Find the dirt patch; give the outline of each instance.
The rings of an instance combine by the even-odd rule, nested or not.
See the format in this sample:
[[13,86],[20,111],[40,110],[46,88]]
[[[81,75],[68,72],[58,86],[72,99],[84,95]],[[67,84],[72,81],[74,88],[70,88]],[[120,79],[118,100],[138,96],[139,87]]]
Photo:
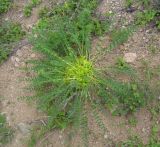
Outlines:
[[[28,136],[28,134],[23,134],[19,128],[18,129],[19,124],[23,123],[26,125],[37,119],[43,115],[41,113],[37,111],[35,104],[30,104],[20,98],[28,95],[28,91],[26,91],[26,88],[28,84],[24,79],[27,77],[27,73],[23,70],[20,69],[27,66],[26,61],[29,59],[35,58],[36,55],[31,51],[32,46],[26,41],[28,39],[24,39],[24,42],[23,41],[19,43],[20,44],[15,47],[13,54],[13,56],[2,65],[0,67],[0,95],[2,99],[1,102],[1,112],[6,115],[7,120],[8,124],[15,130],[14,140],[7,146],[18,147],[24,147],[26,146],[24,141]],[[5,20],[10,20],[21,24],[25,30],[29,30],[29,28],[33,26],[38,20],[38,12],[39,7],[34,9],[33,11],[33,15],[29,18],[25,18],[23,15],[23,9],[25,5],[26,5],[28,1],[25,1],[19,0],[14,2],[13,7],[4,17]],[[25,129],[25,125],[22,129],[23,130]],[[28,43],[22,44],[25,42],[26,42]]]

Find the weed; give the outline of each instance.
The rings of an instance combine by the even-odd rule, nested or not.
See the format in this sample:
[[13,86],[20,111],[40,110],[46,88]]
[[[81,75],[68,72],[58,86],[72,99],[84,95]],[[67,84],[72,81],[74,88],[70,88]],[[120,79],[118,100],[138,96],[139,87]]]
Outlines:
[[133,126],[136,126],[137,122],[137,121],[136,117],[133,116],[129,118],[128,123]]
[[119,143],[121,144],[116,146],[119,147],[117,146],[125,147],[144,147],[144,146],[141,140],[138,136],[133,136],[126,141],[122,143]]
[[[102,98],[102,102],[106,107],[110,109],[113,114],[125,115],[125,114],[134,112],[141,107],[145,106],[149,100],[153,98],[154,97],[152,94],[149,84],[144,80],[139,77],[141,73],[137,71],[132,67],[128,64],[127,64],[123,58],[118,58],[117,62],[114,64],[116,65],[109,68],[108,67],[108,71],[104,71],[107,73],[108,77],[108,83],[106,88],[102,86],[99,92],[99,96]],[[122,79],[120,78],[122,75]]]
[[[107,108],[114,105],[115,110],[114,113],[125,114],[136,111],[139,108],[143,106],[147,102],[147,98],[150,97],[148,87],[142,83],[140,84],[135,79],[126,83],[118,80],[111,76],[109,74],[94,66],[94,60],[90,57],[91,43],[92,37],[102,35],[108,30],[109,22],[108,20],[99,20],[93,13],[97,6],[98,2],[95,0],[83,1],[69,0],[51,10],[50,15],[42,18],[34,29],[30,40],[33,45],[33,49],[43,55],[43,58],[37,60],[29,61],[32,65],[29,70],[35,73],[34,76],[28,79],[31,83],[30,89],[35,91],[35,95],[28,98],[33,99],[34,97],[37,101],[39,109],[44,111],[49,115],[46,131],[50,130],[54,128],[58,128],[65,129],[70,125],[77,130],[78,128],[84,142],[84,146],[88,146],[88,136],[89,132],[88,127],[88,113],[93,113],[96,121],[104,133],[106,129],[99,115],[99,111],[103,109],[107,106]],[[131,29],[121,29],[123,30],[112,32],[112,38],[115,45],[122,43],[128,39]],[[120,58],[116,66],[122,71],[123,70],[129,71],[130,67],[122,60]],[[92,111],[88,111],[90,107]],[[31,143],[35,143],[34,139]]]
[[139,0],[139,3],[146,7],[148,7],[150,3],[150,0]]
[[116,66],[118,69],[123,69],[127,68],[128,70],[128,66],[129,66],[123,58],[120,57],[117,59]]
[[31,3],[34,7],[40,4],[41,2],[41,0],[31,0]]
[[4,13],[5,12],[10,8],[12,1],[10,0],[0,0],[0,14]]
[[50,11],[48,7],[44,7],[40,9],[39,12],[39,16],[40,18],[44,18],[48,16],[48,14]]
[[28,17],[31,16],[32,12],[32,9],[41,3],[41,0],[31,0],[31,2],[25,6],[23,11],[24,15],[24,16]]
[[24,32],[22,30],[21,26],[19,24],[8,22],[4,22],[0,27],[0,43],[6,44],[5,43],[15,42],[22,38],[24,34]]
[[151,105],[149,110],[150,110],[152,116],[151,120],[152,118],[152,124],[150,137],[148,146],[146,147],[156,147],[160,146],[160,141],[159,136],[160,128],[157,122],[159,121],[160,108],[160,104],[159,100],[158,100],[154,102],[154,105]]
[[125,6],[126,8],[130,8],[132,6],[133,2],[133,0],[125,0]]
[[97,4],[96,0],[86,1],[82,1],[78,2],[71,0],[62,5],[58,5],[51,13],[51,15],[46,17],[42,19],[38,25],[33,31],[33,35],[31,38],[35,50],[41,52],[44,56],[43,60],[32,61],[33,65],[32,70],[37,73],[36,76],[31,79],[32,83],[31,87],[37,92],[37,100],[39,104],[39,108],[43,110],[48,113],[49,117],[48,124],[47,128],[52,128],[57,127],[63,129],[67,127],[70,123],[75,128],[79,127],[82,131],[81,135],[84,142],[84,146],[87,146],[88,126],[88,119],[87,115],[88,111],[87,105],[90,105],[93,111],[93,113],[97,113],[96,118],[97,122],[104,131],[105,131],[103,124],[98,116],[98,108],[96,107],[95,98],[91,96],[94,89],[99,89],[99,85],[104,83],[98,70],[94,66],[93,62],[90,58],[89,54],[91,46],[91,36],[101,34],[105,31],[103,27],[105,22],[107,25],[109,21],[103,22],[92,16],[92,13]]
[[25,6],[23,11],[24,15],[24,16],[28,17],[31,16],[32,10],[32,5],[28,4],[30,5],[27,5]]
[[160,52],[160,50],[156,45],[152,43],[153,44],[149,44],[148,47],[149,52],[150,52],[154,55],[155,55]]
[[14,43],[21,39],[24,35],[25,34],[22,30],[21,26],[18,24],[13,23],[9,22],[4,22],[0,24],[0,63],[4,60],[6,59],[10,52],[10,50]]
[[144,10],[146,11],[137,13],[136,23],[139,25],[145,25],[152,21],[152,19],[153,21],[156,15],[156,11],[154,10]]
[[13,136],[13,130],[10,128],[8,126],[6,122],[6,119],[4,115],[0,114],[0,145],[3,145],[11,141],[11,140]]
[[113,31],[111,33],[111,42],[109,46],[106,50],[109,51],[113,50],[115,48],[124,43],[128,40],[129,36],[131,36],[135,29],[135,27],[133,26],[129,26],[128,28],[124,28],[117,30],[118,29],[113,29]]
[[134,1],[130,0],[126,0],[125,3],[126,7],[131,7],[133,4],[137,3],[138,4],[137,7],[141,7],[142,10],[136,10],[138,11],[135,19],[136,21],[135,23],[138,25],[144,26],[151,22],[156,26],[158,27],[159,25],[159,13],[160,15],[159,10],[160,3],[159,0],[151,0],[153,1],[147,0],[140,0]]
[[160,20],[156,21],[156,24],[159,31],[160,29]]
[[6,60],[8,56],[9,52],[8,50],[0,49],[0,63],[1,65],[2,61]]
[[107,88],[101,88],[99,92],[100,97],[103,97],[102,102],[106,107],[110,109],[113,114],[118,115],[116,114],[124,115],[131,112],[134,112],[139,108],[145,105],[147,101],[145,100],[146,98],[145,87],[146,89],[145,85],[141,85],[140,83],[133,82],[123,83],[116,80],[110,80],[108,84]]

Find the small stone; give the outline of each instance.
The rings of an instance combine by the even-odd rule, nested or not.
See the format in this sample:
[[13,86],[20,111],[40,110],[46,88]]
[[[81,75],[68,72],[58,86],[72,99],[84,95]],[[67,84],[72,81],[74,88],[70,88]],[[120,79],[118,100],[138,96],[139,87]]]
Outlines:
[[34,37],[37,38],[38,37],[37,34],[34,34]]
[[6,116],[6,120],[10,125],[11,118],[8,116]]
[[143,32],[143,29],[141,29],[138,31]]
[[23,123],[19,123],[17,126],[20,131],[23,135],[27,135],[30,134],[31,128],[32,127],[27,124]]
[[25,50],[27,50],[29,47],[28,46],[24,46],[20,49]]
[[13,65],[15,65],[15,67],[19,67],[19,64],[17,62]]
[[27,25],[27,29],[32,29],[33,26],[31,25]]
[[13,62],[15,62],[15,57],[13,55],[11,58],[12,63]]
[[37,56],[34,54],[35,53],[31,54],[31,58],[35,58]]
[[145,41],[146,43],[149,42],[149,39],[146,39]]
[[147,39],[145,38],[147,37],[143,37],[143,40]]
[[23,18],[23,15],[21,15],[18,17]]
[[146,130],[144,127],[142,130],[143,133],[147,131]]
[[63,136],[61,135],[59,135],[59,137],[61,140]]
[[124,60],[129,63],[131,63],[135,61],[137,57],[137,54],[135,53],[125,53],[124,56]]
[[26,65],[25,62],[22,62],[21,65],[23,67],[27,66]]
[[16,62],[20,62],[20,59],[16,57],[15,60]]
[[146,30],[146,33],[149,33],[150,31],[151,30]]
[[61,144],[64,145],[64,141],[62,141]]
[[49,144],[48,147],[53,147],[53,144]]
[[107,133],[106,135],[105,133],[104,138],[107,139],[108,137]]
[[2,115],[6,115],[8,113],[6,112],[1,112],[0,114]]
[[3,106],[6,107],[10,104],[10,101],[6,100],[5,99],[2,103]]
[[17,56],[21,57],[22,55],[22,51],[20,50],[19,49],[16,53]]
[[5,21],[8,21],[9,20],[8,16],[6,19],[5,17]]

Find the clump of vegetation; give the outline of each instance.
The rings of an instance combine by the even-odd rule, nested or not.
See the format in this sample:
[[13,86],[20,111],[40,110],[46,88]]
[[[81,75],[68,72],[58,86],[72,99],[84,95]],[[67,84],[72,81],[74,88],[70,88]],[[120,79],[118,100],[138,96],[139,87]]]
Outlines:
[[112,50],[120,45],[121,45],[127,41],[129,37],[130,36],[131,36],[135,29],[135,27],[133,26],[129,26],[128,28],[116,29],[118,30],[114,29],[113,29],[110,36],[111,36],[111,42],[108,48],[107,47],[107,51],[111,51]]
[[[51,12],[40,20],[37,26],[33,29],[33,33],[30,40],[33,45],[33,49],[43,55],[42,59],[30,61],[31,64],[30,71],[35,73],[33,77],[29,78],[31,82],[31,90],[35,90],[36,94],[28,98],[36,99],[39,107],[39,108],[47,113],[49,117],[48,120],[47,130],[54,128],[60,128],[64,129],[70,125],[77,129],[78,126],[84,142],[84,146],[88,146],[88,113],[93,113],[97,123],[105,133],[106,129],[98,114],[101,109],[110,108],[112,107],[113,112],[119,114],[127,114],[135,111],[146,104],[150,91],[146,85],[141,80],[139,83],[135,80],[130,80],[127,82],[122,82],[109,74],[110,71],[105,71],[99,68],[96,68],[94,59],[90,56],[91,48],[91,40],[93,36],[98,36],[102,35],[109,30],[109,19],[101,20],[94,14],[94,10],[97,8],[98,2],[95,0],[83,1],[69,0],[64,3],[56,6]],[[126,41],[131,31],[125,29],[118,31],[112,31],[113,44],[116,45]],[[126,73],[130,73],[133,71],[123,60],[119,60],[115,68],[120,69],[117,71],[126,71]],[[35,138],[32,143],[36,143]],[[111,44],[109,48],[114,47]]]
[[141,8],[141,10],[136,10],[138,11],[136,17],[136,24],[143,26],[144,26],[152,22],[159,29],[160,19],[159,20],[160,16],[160,12],[159,8],[160,4],[159,0],[143,0],[135,1],[131,0],[127,0],[125,1],[126,7],[130,8],[133,4],[138,3],[138,6],[142,7]]
[[[128,83],[124,82],[125,83],[115,80],[111,80],[111,78],[108,82],[107,87],[101,88],[99,92],[100,97],[102,97],[102,102],[106,107],[110,109],[113,114],[118,115],[125,115],[131,112],[135,112],[136,111],[140,108],[147,104],[147,96],[149,100],[149,98],[151,98],[146,95],[145,90],[149,89],[148,88],[141,84],[136,82],[137,81],[126,82]],[[148,92],[149,94],[149,91]]]
[[32,12],[32,8],[33,10],[32,5],[26,5],[23,11],[24,15],[24,16],[28,17],[31,16]]
[[23,10],[24,16],[28,17],[31,16],[32,12],[32,9],[41,3],[41,0],[31,0],[31,2],[24,7],[24,12]]
[[50,10],[49,8],[45,6],[46,7],[41,8],[39,11],[39,16],[40,18],[44,18],[48,16],[50,14],[47,14],[51,11]]
[[2,146],[7,143],[10,142],[13,136],[13,131],[7,124],[6,119],[4,115],[0,114],[0,146]]
[[127,147],[143,147],[144,145],[141,140],[138,136],[133,136],[131,137],[126,141],[122,143],[118,143],[120,144],[116,146]]
[[144,25],[143,26],[154,20],[157,12],[154,10],[144,10],[144,12],[141,12],[137,13],[137,18],[136,23],[140,25]]
[[0,15],[8,10],[11,5],[12,1],[10,0],[0,0]]
[[13,47],[13,44],[19,40],[23,37],[25,33],[22,30],[21,26],[18,24],[10,22],[2,22],[4,23],[0,23],[0,63],[2,63],[2,61],[6,59],[9,54],[11,50],[11,47]]
[[141,138],[139,136],[135,135],[130,136],[128,140],[123,142],[118,143],[117,146],[118,147],[120,146],[125,147],[159,147],[160,145],[160,141],[159,136],[160,128],[158,124],[157,125],[158,118],[159,120],[160,108],[159,101],[157,101],[157,103],[153,105],[150,106],[151,116],[152,116],[151,119],[152,124],[151,125],[151,130],[148,142],[145,144],[143,143]]
[[133,4],[133,0],[125,0],[125,7],[127,8],[131,8],[131,7]]

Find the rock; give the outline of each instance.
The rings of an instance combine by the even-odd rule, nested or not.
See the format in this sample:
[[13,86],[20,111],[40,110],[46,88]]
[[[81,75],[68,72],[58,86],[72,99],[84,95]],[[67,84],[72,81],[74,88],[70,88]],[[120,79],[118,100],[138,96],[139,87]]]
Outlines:
[[19,17],[22,18],[23,18],[23,17],[22,13]]
[[108,135],[106,133],[104,136],[104,139],[107,139],[108,137]]
[[64,137],[61,135],[59,135],[59,138],[62,139]]
[[37,34],[34,34],[34,37],[37,38],[38,37]]
[[14,65],[15,67],[19,67],[19,63],[18,65],[17,61]]
[[31,24],[29,25],[28,25],[25,27],[29,30],[32,29],[33,25]]
[[37,56],[34,54],[35,53],[31,54],[31,58],[35,58]]
[[15,62],[15,57],[13,55],[11,58],[12,63],[13,62]]
[[23,123],[19,123],[17,126],[19,130],[23,135],[27,135],[30,134],[31,128],[31,126],[27,124]]
[[12,123],[11,118],[10,116],[6,116],[6,121],[7,121],[9,126],[11,126],[11,121]]
[[21,65],[23,67],[27,66],[26,65],[25,62],[22,62]]
[[8,21],[9,20],[8,16],[6,19],[5,17],[5,21]]
[[9,100],[6,100],[2,101],[2,103],[3,107],[7,107],[10,103],[10,101]]
[[143,127],[142,132],[145,133],[146,131],[145,127],[144,129]]
[[23,55],[21,50],[17,50],[16,54],[19,58],[20,57]]
[[137,54],[135,53],[125,53],[124,56],[124,60],[129,63],[131,63],[135,61],[137,57]]
[[0,114],[2,115],[6,115],[8,113],[6,112],[1,112]]
[[30,48],[28,46],[24,46],[20,49],[24,50],[28,50]]
[[146,39],[145,41],[146,43],[149,42],[149,39]]
[[49,144],[48,147],[53,147],[53,144]]
[[149,33],[150,31],[151,30],[146,30],[146,33]]
[[16,62],[20,62],[20,59],[16,57],[15,60]]

